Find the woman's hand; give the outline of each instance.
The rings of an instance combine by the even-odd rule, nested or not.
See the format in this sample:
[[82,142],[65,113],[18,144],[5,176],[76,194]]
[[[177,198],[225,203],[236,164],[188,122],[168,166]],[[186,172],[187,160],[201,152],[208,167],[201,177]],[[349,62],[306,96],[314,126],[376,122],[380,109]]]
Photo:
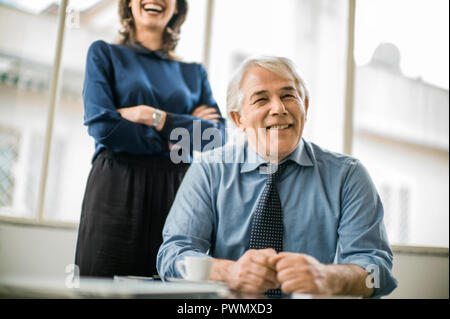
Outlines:
[[[120,113],[121,117],[129,121],[150,126],[153,126],[153,115],[156,109],[156,108],[150,106],[144,105],[140,105],[136,106],[128,107],[118,109],[116,110]],[[154,128],[160,132],[164,126],[165,121],[167,113],[161,110],[162,114],[162,118],[161,121],[157,127]]]
[[216,108],[212,107],[208,107],[207,105],[203,105],[196,107],[193,111],[191,115],[200,118],[207,120],[210,120],[215,122],[218,123],[221,117]]

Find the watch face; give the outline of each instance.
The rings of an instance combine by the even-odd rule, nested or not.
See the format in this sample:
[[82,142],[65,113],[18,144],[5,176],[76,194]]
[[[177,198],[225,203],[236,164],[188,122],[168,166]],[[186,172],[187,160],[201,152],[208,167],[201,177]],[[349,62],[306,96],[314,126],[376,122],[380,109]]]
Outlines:
[[160,122],[162,118],[162,115],[160,111],[154,111],[153,116],[153,126],[158,126],[158,125]]

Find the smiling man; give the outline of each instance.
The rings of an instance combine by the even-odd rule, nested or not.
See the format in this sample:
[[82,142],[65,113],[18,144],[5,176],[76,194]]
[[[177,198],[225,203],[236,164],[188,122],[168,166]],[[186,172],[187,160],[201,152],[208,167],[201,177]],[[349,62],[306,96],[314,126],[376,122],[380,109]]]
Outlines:
[[[298,145],[302,135],[308,106],[308,99],[306,95],[306,88],[299,82],[302,80],[287,80],[281,73],[290,74],[280,65],[278,70],[271,71],[265,67],[256,66],[245,72],[239,87],[235,88],[236,84],[234,80],[229,88],[229,92],[240,91],[249,93],[245,95],[237,94],[243,101],[230,101],[230,115],[237,127],[246,132],[251,146],[256,152],[273,163],[277,163],[292,153]],[[241,112],[237,107],[243,103],[245,106]],[[233,100],[232,92],[228,99]]]
[[[242,146],[226,146],[202,157],[206,160],[192,165],[185,176],[165,224],[163,233],[164,241],[159,251],[157,263],[159,275],[180,277],[175,265],[178,260],[191,255],[210,256],[214,259],[209,279],[226,282],[232,290],[255,293],[303,293],[378,297],[391,293],[397,284],[391,273],[393,258],[384,227],[382,204],[368,173],[358,160],[348,156],[331,152],[304,140],[302,136],[309,106],[309,92],[289,59],[276,57],[255,57],[243,62],[229,83],[227,101],[229,115],[238,128],[247,135],[247,142]],[[236,153],[236,162],[218,162],[218,153]]]

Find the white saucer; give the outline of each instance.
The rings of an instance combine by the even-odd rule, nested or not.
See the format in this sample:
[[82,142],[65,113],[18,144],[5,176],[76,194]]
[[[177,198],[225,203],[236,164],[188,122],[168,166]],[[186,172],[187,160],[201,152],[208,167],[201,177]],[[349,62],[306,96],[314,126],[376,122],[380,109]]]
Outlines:
[[217,285],[226,286],[226,283],[218,281],[204,280],[195,281],[193,280],[188,280],[183,278],[169,277],[167,277],[163,278],[167,281],[172,282],[180,282],[194,284],[196,283],[201,284],[212,284]]

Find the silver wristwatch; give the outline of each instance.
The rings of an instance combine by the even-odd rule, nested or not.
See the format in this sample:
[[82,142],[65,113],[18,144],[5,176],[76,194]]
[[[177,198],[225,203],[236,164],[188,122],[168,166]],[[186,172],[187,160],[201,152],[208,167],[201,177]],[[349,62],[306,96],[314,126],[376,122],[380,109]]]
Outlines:
[[162,119],[163,115],[161,111],[159,110],[155,110],[153,114],[153,126],[156,127],[159,125]]

